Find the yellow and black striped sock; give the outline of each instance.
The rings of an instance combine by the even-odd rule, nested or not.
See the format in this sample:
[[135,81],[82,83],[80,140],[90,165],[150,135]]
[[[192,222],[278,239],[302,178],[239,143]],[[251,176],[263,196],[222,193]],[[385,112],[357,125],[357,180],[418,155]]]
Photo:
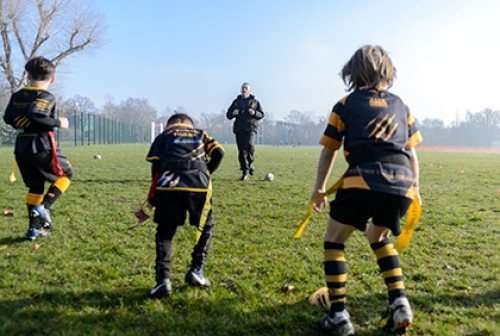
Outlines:
[[46,209],[50,209],[50,208],[58,198],[61,195],[66,191],[69,186],[70,182],[70,180],[65,176],[63,176],[53,183],[49,188],[43,199],[43,204]]
[[328,242],[324,242],[324,268],[326,281],[329,293],[329,299],[331,304],[330,313],[333,316],[335,312],[343,311],[345,307],[345,300],[346,302],[345,292],[346,272],[344,250],[344,244]]
[[397,298],[405,296],[405,290],[399,256],[393,245],[389,239],[385,238],[380,242],[372,244],[370,245],[376,256],[377,261],[388,290],[390,304]]

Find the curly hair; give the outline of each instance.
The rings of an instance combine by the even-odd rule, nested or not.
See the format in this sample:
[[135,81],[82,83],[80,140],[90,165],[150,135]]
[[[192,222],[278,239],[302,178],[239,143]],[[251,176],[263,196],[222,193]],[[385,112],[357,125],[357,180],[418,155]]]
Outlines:
[[372,87],[378,89],[383,89],[391,87],[396,77],[396,70],[392,63],[392,62],[386,51],[379,46],[365,45],[356,51],[349,61],[344,66],[340,74],[349,91],[362,87]]

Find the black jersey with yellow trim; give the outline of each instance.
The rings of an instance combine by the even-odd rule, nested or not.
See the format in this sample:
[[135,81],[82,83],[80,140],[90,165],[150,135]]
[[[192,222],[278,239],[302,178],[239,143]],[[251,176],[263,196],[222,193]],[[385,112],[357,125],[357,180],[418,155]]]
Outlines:
[[208,157],[211,157],[214,151],[223,151],[222,146],[214,139],[208,135],[206,131],[194,128],[189,125],[183,124],[175,124],[170,126],[155,139],[146,158],[147,161],[153,163],[153,176],[160,169],[160,175],[156,184],[156,190],[171,191],[169,190],[199,192],[206,192],[209,185],[211,171],[207,167]]
[[31,86],[27,86],[12,95],[3,117],[5,122],[19,131],[16,141],[15,154],[19,156],[27,156],[41,152],[51,150],[51,142],[47,132],[52,131],[57,127],[60,127],[60,122],[56,117],[56,101],[55,96],[43,88]]
[[325,147],[335,150],[343,148],[346,161],[351,165],[340,188],[355,188],[371,190],[400,195],[410,198],[413,198],[413,174],[410,168],[401,162],[407,162],[411,155],[410,149],[422,141],[422,137],[416,125],[409,109],[399,97],[387,91],[380,91],[370,88],[360,88],[342,99],[335,105],[330,116],[328,124],[320,142]]

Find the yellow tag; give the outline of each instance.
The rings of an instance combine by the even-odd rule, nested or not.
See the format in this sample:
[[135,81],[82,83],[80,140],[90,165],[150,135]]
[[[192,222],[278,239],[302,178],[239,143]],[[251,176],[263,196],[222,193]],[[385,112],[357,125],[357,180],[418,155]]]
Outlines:
[[17,180],[15,176],[15,171],[18,167],[18,165],[16,161],[13,166],[12,172],[11,173],[9,179],[12,183],[16,181]]
[[416,196],[413,200],[408,210],[408,214],[406,223],[403,228],[394,247],[397,251],[401,252],[405,250],[408,246],[411,240],[414,231],[418,224],[422,209],[418,196]]

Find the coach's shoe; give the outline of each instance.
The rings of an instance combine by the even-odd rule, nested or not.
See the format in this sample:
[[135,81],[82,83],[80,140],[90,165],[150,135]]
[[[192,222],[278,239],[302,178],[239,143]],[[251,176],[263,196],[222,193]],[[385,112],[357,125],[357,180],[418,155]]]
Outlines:
[[26,238],[30,240],[34,240],[38,238],[39,237],[45,237],[50,236],[50,232],[49,231],[42,228],[39,229],[29,228],[26,234]]
[[249,177],[246,173],[245,171],[240,179],[240,181],[248,181],[249,179]]
[[319,326],[322,331],[329,333],[333,335],[344,336],[355,335],[354,328],[351,322],[349,313],[345,310],[335,313],[335,317],[331,317],[327,314],[322,317],[319,322]]
[[404,298],[398,298],[388,307],[387,314],[387,322],[383,329],[387,332],[398,334],[405,334],[407,330],[411,327],[413,319],[413,314],[412,309],[407,298],[403,297]]
[[191,267],[187,273],[185,277],[185,281],[191,286],[206,287],[210,287],[211,285],[210,281],[203,274],[202,269],[196,269],[192,267]]
[[171,284],[170,279],[164,279],[159,281],[158,281],[155,287],[150,290],[148,294],[148,297],[153,299],[157,299],[170,296],[172,293],[172,288]]
[[253,164],[250,164],[249,170],[249,174],[253,176],[255,172],[255,166],[254,168]]
[[43,204],[39,204],[39,205],[34,206],[31,211],[30,216],[35,217],[39,217],[42,223],[44,229],[46,229],[51,230],[53,227],[52,222],[50,216],[50,209],[46,209]]

